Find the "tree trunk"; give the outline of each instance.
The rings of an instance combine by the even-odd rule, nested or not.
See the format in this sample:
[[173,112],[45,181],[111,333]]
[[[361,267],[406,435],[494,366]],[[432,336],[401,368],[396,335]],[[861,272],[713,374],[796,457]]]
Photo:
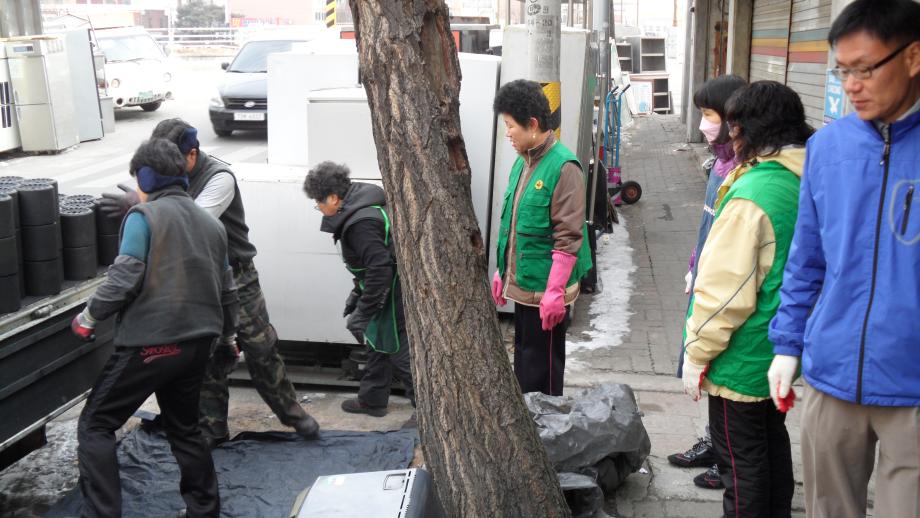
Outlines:
[[470,186],[471,174],[460,129],[459,106],[460,69],[444,0],[349,0],[354,19],[361,74],[371,111],[377,154],[391,215],[403,288],[423,451],[447,515],[460,518],[497,517],[570,517],[552,467],[525,406],[503,345],[495,311],[487,286],[486,252],[473,211]]

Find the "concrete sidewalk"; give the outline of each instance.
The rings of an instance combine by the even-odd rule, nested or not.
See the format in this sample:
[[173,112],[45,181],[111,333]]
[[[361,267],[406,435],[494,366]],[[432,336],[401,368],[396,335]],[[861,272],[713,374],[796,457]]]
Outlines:
[[[623,220],[611,236],[604,236],[599,246],[603,292],[581,299],[577,315],[569,334],[570,347],[566,387],[584,387],[606,382],[628,383],[634,388],[653,447],[644,472],[631,475],[606,507],[607,514],[629,518],[708,518],[721,516],[722,491],[696,488],[691,479],[705,468],[683,469],[669,465],[667,455],[688,449],[702,434],[708,416],[706,400],[691,402],[675,372],[687,302],[684,287],[689,255],[695,243],[707,181],[700,165],[706,149],[685,145],[684,130],[676,116],[640,117],[626,132],[621,156],[624,179],[640,181],[644,192],[639,203],[619,209]],[[804,517],[799,439],[799,404],[786,419],[793,446],[796,483],[793,517]]]

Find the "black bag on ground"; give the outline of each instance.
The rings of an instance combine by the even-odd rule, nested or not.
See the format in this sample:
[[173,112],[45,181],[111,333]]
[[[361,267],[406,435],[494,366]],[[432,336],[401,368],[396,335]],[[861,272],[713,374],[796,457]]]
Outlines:
[[650,453],[651,444],[631,388],[623,384],[606,384],[590,389],[583,389],[570,396],[550,396],[540,393],[528,393],[524,395],[525,401],[536,424],[541,440],[556,471],[595,474],[597,483],[605,493],[612,494],[628,475],[638,470]]

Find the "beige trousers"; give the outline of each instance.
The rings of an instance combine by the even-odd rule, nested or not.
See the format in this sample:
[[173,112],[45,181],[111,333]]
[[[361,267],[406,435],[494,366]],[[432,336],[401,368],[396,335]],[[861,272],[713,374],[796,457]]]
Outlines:
[[920,518],[920,407],[889,407],[860,405],[836,399],[806,384],[801,432],[801,445],[803,461],[806,515],[810,518],[862,518],[866,516],[868,483],[876,463],[875,454],[877,444],[879,452],[874,503],[874,517],[879,518]]

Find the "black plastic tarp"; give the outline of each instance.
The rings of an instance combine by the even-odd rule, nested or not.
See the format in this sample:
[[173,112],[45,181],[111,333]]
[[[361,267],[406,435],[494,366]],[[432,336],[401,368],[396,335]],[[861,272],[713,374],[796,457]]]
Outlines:
[[550,396],[540,393],[527,393],[524,397],[550,459],[557,471],[577,471],[581,468],[593,465],[612,454],[639,452],[643,459],[649,454],[650,444],[631,387],[621,384],[605,384],[594,388],[579,390],[565,396]]
[[[407,468],[411,462],[418,439],[417,429],[408,429],[390,432],[322,431],[319,440],[306,441],[293,433],[271,432],[262,433],[246,432],[214,450],[213,455],[220,486],[222,517],[287,517],[298,493],[312,484],[318,476]],[[179,494],[179,471],[164,434],[137,429],[124,437],[118,448],[118,456],[121,467],[123,514],[124,518],[172,518],[185,506]],[[47,518],[79,517],[82,501],[79,489],[75,488],[46,514]]]
[[[551,396],[540,393],[526,393],[524,398],[551,462],[564,482],[577,479],[561,477],[566,471],[590,476],[607,496],[611,495],[628,475],[638,470],[650,453],[651,444],[633,393],[627,384],[605,384],[593,388],[577,390],[565,396]],[[589,488],[579,487],[586,499],[580,499],[579,505],[597,501]],[[572,506],[577,515],[579,510]]]

